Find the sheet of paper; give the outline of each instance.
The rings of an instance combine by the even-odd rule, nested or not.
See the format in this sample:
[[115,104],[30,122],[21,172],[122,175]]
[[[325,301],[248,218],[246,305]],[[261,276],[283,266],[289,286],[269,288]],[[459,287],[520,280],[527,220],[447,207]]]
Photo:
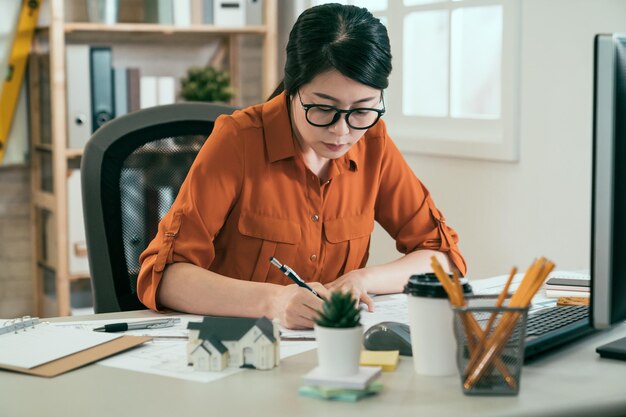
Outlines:
[[[361,322],[365,332],[375,324],[386,321],[392,321],[408,323],[408,309],[405,294],[395,294],[381,297],[374,297],[375,305],[375,312],[369,312],[363,309],[361,312]],[[304,339],[315,340],[314,330],[292,330],[281,327],[281,337],[283,340],[296,339]]]
[[42,323],[30,328],[20,330],[16,333],[8,333],[0,336],[0,363],[25,368],[32,368],[112,340],[122,336],[117,334],[95,332],[69,328],[61,328]]
[[[167,317],[180,317],[182,322],[170,328],[128,331],[123,334],[142,335],[149,335],[157,338],[156,339],[130,351],[116,355],[98,362],[99,365],[140,372],[205,383],[212,382],[226,377],[238,372],[256,372],[252,370],[248,370],[237,368],[228,368],[219,372],[205,372],[195,371],[187,363],[186,349],[187,341],[178,337],[187,336],[187,323],[191,321],[202,321],[202,316],[184,315],[170,315]],[[281,342],[280,351],[280,357],[282,359],[316,348],[315,342],[305,341]],[[119,320],[106,320],[104,321],[79,321],[54,323],[55,326],[60,327],[88,330],[107,324],[119,322]],[[147,318],[123,320],[126,322],[143,321]]]
[[[496,277],[474,280],[470,280],[470,284],[475,295],[498,295],[502,289],[509,275],[496,276]],[[544,289],[542,289],[533,297],[529,311],[530,312],[535,312],[547,308],[552,307],[556,305],[556,300],[553,298],[546,298]],[[517,273],[514,277],[509,289],[509,293],[514,293],[519,286],[525,273]],[[560,276],[568,272],[560,271],[554,271],[547,277],[556,276]]]
[[408,323],[408,308],[405,294],[393,294],[395,295],[386,296],[379,300],[375,299],[375,312],[362,311],[361,316],[361,321],[365,331],[374,325],[384,321],[391,321],[404,323]]
[[[171,327],[152,329],[142,329],[132,330],[124,332],[125,335],[142,336],[149,336],[157,338],[161,337],[166,338],[185,338],[188,334],[187,326],[190,321],[202,321],[203,316],[181,314],[179,315],[155,316],[154,319],[161,318],[180,318],[180,322]],[[148,321],[153,318],[134,318],[136,319],[114,320],[84,321],[58,322],[51,324],[57,327],[61,327],[88,330],[92,331],[94,329],[109,324],[118,323],[122,321],[126,323],[131,323],[141,321]]]

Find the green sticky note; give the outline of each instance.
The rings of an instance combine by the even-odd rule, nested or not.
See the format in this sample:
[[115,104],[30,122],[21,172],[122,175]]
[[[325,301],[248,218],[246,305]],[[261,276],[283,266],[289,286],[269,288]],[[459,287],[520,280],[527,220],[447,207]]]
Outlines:
[[383,384],[379,381],[375,381],[362,390],[324,387],[308,385],[300,387],[298,391],[301,396],[330,400],[350,402],[355,402],[364,397],[376,394],[382,390]]

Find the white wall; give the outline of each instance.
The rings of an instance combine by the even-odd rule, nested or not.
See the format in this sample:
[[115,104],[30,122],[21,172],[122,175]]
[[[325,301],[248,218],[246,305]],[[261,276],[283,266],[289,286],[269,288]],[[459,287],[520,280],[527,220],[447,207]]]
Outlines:
[[[520,160],[515,163],[506,163],[410,155],[405,156],[415,172],[429,188],[448,221],[461,234],[460,246],[468,263],[468,276],[479,278],[507,273],[513,265],[524,271],[536,257],[543,255],[555,261],[559,270],[589,268],[593,79],[593,38],[596,33],[626,32],[626,0],[523,0],[522,5],[522,33],[520,103]],[[370,264],[384,262],[398,257],[393,241],[378,228],[372,240]]]

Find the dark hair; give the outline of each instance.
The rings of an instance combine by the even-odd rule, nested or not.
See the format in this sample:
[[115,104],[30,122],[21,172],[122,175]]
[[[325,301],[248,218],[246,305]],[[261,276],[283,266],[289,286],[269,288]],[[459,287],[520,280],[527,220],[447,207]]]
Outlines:
[[377,89],[385,89],[388,85],[388,78],[392,68],[389,38],[385,26],[365,8],[335,4],[325,4],[307,9],[299,17],[291,30],[286,50],[286,60],[283,82],[279,85],[270,98],[274,97],[284,91],[291,95],[295,94],[301,86],[308,83],[316,76],[324,72],[335,69],[348,78]]

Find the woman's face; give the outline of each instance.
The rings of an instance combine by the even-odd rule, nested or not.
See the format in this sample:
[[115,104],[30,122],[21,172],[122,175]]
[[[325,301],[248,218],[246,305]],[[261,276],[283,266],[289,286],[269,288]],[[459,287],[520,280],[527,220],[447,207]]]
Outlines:
[[[342,113],[337,122],[329,126],[323,127],[314,126],[307,121],[305,110],[301,103],[306,104],[330,105],[339,109],[348,110],[355,108],[381,108],[381,90],[357,82],[334,70],[317,75],[311,82],[302,86],[291,99],[292,117],[292,122],[296,137],[302,149],[305,159],[313,157],[320,159],[336,159],[344,155],[364,134],[366,130],[353,129],[346,122],[345,113]],[[356,118],[356,113],[351,119]]]

